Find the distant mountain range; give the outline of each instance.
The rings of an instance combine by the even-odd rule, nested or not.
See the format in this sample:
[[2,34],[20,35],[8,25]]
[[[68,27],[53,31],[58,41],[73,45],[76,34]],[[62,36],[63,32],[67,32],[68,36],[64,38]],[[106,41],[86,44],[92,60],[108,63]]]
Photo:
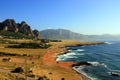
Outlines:
[[75,33],[71,31],[63,29],[45,29],[47,30],[40,31],[41,37],[41,38],[48,39],[78,39],[76,38],[80,39],[82,35],[77,33]]
[[[24,21],[23,21],[20,23],[16,23],[14,19],[6,19],[5,21],[1,22],[0,23],[0,36],[4,36],[9,37],[7,36],[18,37],[24,37],[22,38],[27,37],[31,37],[35,38],[40,39],[40,35],[38,30],[32,30],[30,26]],[[18,36],[15,36],[16,35]]]
[[23,21],[20,23],[15,23],[17,22],[13,19],[6,19],[5,21],[1,22],[0,23],[0,39],[1,37],[14,38],[30,38],[41,39],[45,39],[60,40],[74,40],[89,41],[101,41],[116,40],[120,40],[120,35],[112,35],[108,34],[102,35],[86,35],[78,33],[73,32],[69,30],[61,29],[48,29],[40,31],[36,30],[32,30],[31,27],[32,26],[30,26],[24,21]]
[[61,39],[74,40],[89,41],[101,41],[116,40],[120,40],[120,35],[112,35],[108,34],[102,35],[86,35],[73,32],[69,30],[61,29],[48,29],[40,31],[41,37],[41,38],[46,39]]

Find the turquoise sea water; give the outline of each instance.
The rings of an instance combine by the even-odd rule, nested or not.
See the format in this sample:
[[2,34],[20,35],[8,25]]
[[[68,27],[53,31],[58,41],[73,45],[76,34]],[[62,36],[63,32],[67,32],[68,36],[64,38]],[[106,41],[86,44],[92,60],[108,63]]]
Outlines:
[[67,47],[69,52],[67,54],[59,55],[57,59],[57,61],[69,61],[80,62],[85,61],[92,64],[91,66],[80,66],[74,67],[74,69],[81,73],[81,72],[85,75],[92,79],[93,80],[120,80],[120,77],[111,75],[111,72],[116,72],[114,73],[120,74],[120,42],[118,41],[113,41],[107,44],[98,45],[84,46],[68,47]]

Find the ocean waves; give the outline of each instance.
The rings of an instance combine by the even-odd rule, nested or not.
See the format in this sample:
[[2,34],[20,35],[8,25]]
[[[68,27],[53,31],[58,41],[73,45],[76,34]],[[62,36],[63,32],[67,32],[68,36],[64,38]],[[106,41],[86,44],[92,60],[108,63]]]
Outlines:
[[77,59],[79,55],[80,56],[84,55],[84,53],[82,53],[78,54],[80,53],[75,53],[71,52],[71,54],[69,51],[69,53],[57,56],[56,62],[57,61],[65,61],[69,59]]
[[56,61],[65,61],[69,59],[69,60],[73,59],[77,59],[79,55],[80,56],[84,55],[83,51],[85,50],[83,49],[75,49],[77,50],[71,49],[73,50],[68,50],[68,53],[60,55],[58,55]]
[[[62,55],[56,56],[59,57],[55,60],[60,61],[65,61],[80,62],[78,63],[83,62],[85,62],[91,64],[90,66],[86,65],[80,65],[72,67],[78,72],[83,74],[88,77],[92,80],[120,80],[120,77],[113,76],[116,75],[118,73],[119,76],[120,68],[120,42],[114,42],[108,43],[107,41],[107,43],[102,45],[88,46],[83,46],[85,47],[80,46],[72,47],[68,47],[68,53]],[[113,74],[113,75],[111,74],[112,72]]]

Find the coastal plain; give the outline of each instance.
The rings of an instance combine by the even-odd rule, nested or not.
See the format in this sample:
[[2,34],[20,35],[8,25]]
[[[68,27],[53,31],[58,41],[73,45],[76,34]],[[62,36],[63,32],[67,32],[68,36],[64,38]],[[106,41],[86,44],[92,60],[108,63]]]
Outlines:
[[[47,44],[53,45],[52,46],[46,49],[35,49],[17,48],[7,48],[5,47],[9,45],[13,45],[14,44],[9,44],[9,41],[15,41],[20,43],[21,41],[24,42],[28,43],[29,42],[34,42],[38,43],[41,41],[27,40],[7,39],[8,43],[1,43],[0,46],[0,52],[4,52],[6,53],[23,55],[24,54],[28,55],[27,57],[25,56],[8,56],[10,55],[4,56],[0,56],[0,68],[1,72],[0,74],[1,78],[0,79],[16,80],[16,77],[20,77],[18,76],[22,75],[20,76],[24,78],[30,73],[25,71],[27,70],[28,71],[30,70],[33,76],[32,78],[27,77],[27,80],[35,80],[35,78],[40,77],[45,77],[46,79],[47,80],[90,80],[87,77],[81,74],[79,74],[75,71],[72,68],[72,64],[74,64],[74,62],[58,62],[56,61],[57,55],[63,54],[67,51],[66,46],[87,45],[89,45],[102,44],[98,42],[82,42],[70,40],[64,40],[61,42],[51,42]],[[15,69],[17,67],[22,67],[24,71],[25,72],[16,74],[11,73],[11,70]],[[3,59],[4,58],[10,58],[10,61],[5,61],[7,62],[2,61]]]

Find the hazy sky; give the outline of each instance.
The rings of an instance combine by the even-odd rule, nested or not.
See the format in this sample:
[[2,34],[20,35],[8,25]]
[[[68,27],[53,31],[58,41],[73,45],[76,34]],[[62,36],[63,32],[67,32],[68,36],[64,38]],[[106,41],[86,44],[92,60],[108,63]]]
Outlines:
[[23,20],[27,22],[33,29],[44,30],[42,29],[52,28],[59,29],[57,28],[62,28],[67,29],[84,34],[108,34],[106,33],[113,34],[120,34],[120,0],[0,0],[0,21],[2,21],[8,18],[11,18],[16,20],[16,22],[20,22]]

